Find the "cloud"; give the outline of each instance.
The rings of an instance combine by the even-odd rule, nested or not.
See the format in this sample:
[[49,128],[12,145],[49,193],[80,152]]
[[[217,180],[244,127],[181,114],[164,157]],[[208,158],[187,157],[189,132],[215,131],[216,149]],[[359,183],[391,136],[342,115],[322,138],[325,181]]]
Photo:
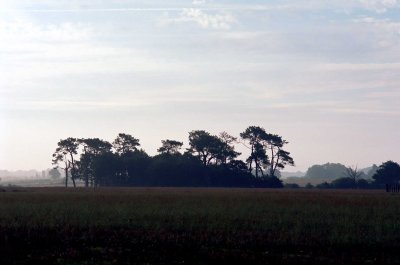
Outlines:
[[391,21],[390,19],[378,19],[371,17],[365,17],[354,20],[356,23],[363,24],[367,24],[372,37],[370,40],[375,48],[387,48],[391,47],[397,50],[399,46],[400,42],[400,22]]
[[227,12],[219,12],[212,14],[208,13],[202,9],[196,8],[184,8],[180,14],[179,17],[175,18],[168,17],[163,19],[160,24],[164,26],[170,24],[178,24],[191,22],[196,24],[202,28],[206,29],[223,30],[229,30],[236,21],[235,17],[231,14]]
[[388,71],[386,70],[400,71],[400,63],[363,63],[365,64],[359,63],[326,63],[322,64],[319,64],[315,67],[321,69],[319,70],[328,71],[366,71],[370,70],[381,71],[383,70]]
[[365,109],[354,108],[348,107],[350,108],[335,108],[331,110],[338,113],[347,114],[352,114],[369,115],[373,114],[377,115],[390,116],[400,116],[400,109],[399,111],[393,110],[376,109],[364,108]]
[[[88,24],[71,22],[63,23],[45,23],[39,24],[21,19],[20,20],[0,21],[0,72],[4,74],[0,80],[0,91],[10,90],[15,87],[31,87],[38,83],[43,83],[46,78],[57,78],[61,76],[80,75],[88,74],[149,73],[157,74],[167,72],[180,72],[187,68],[182,65],[146,54],[146,51],[133,47],[119,46],[99,40],[99,37],[107,36],[107,30]],[[29,71],[21,71],[21,69],[29,69]]]
[[75,100],[42,100],[20,101],[12,102],[12,105],[6,107],[15,110],[63,110],[67,109],[76,111],[85,110],[99,110],[104,109],[108,110],[115,109],[124,109],[134,107],[139,107],[149,105],[142,101],[138,100],[133,101],[132,99],[128,101],[126,100],[110,100],[106,101],[98,100]]
[[378,13],[383,13],[387,11],[388,9],[393,8],[397,6],[397,0],[359,0],[364,7],[370,10],[372,10]]
[[2,22],[0,25],[0,40],[4,43],[4,42],[21,41],[30,41],[53,42],[64,42],[88,40],[91,34],[91,28],[87,25],[79,23],[73,23],[69,22],[58,24],[48,24],[43,26],[39,26],[27,21],[21,20],[17,20],[10,22]]
[[267,36],[268,38],[268,32],[262,31],[226,31],[228,32],[220,33],[215,33],[219,35],[215,37],[225,39],[231,41],[263,41]]
[[235,22],[235,18],[230,14],[217,14],[213,15],[207,14],[204,12],[198,9],[190,8],[192,9],[187,9],[183,10],[183,16],[187,18],[189,20],[191,20],[195,22],[203,28],[207,28],[220,29],[227,30],[231,28],[231,24]]
[[383,13],[390,9],[398,7],[398,0],[338,0],[332,1],[310,0],[282,1],[269,1],[268,5],[260,1],[225,1],[225,3],[207,0],[177,1],[173,1],[167,4],[163,1],[125,0],[108,1],[100,0],[60,0],[56,1],[50,0],[0,0],[0,13],[12,9],[22,10],[28,12],[110,12],[141,11],[179,11],[190,6],[194,6],[203,10],[210,10],[251,11],[297,11],[324,10],[349,11],[357,9],[366,9],[379,13]]
[[386,91],[376,91],[370,92],[365,95],[366,98],[375,99],[382,99],[384,100],[397,99],[395,98],[400,99],[400,91],[396,90],[390,90]]
[[193,0],[192,3],[194,5],[203,5],[207,3],[207,1],[205,0]]
[[360,9],[365,9],[379,13],[384,13],[390,9],[398,7],[398,0],[338,0],[332,1],[310,0],[299,0],[297,1],[290,1],[288,4],[280,6],[285,9],[299,10],[329,10],[329,9],[343,12],[347,13],[350,11]]
[[371,115],[394,116],[400,116],[400,108],[392,108],[388,107],[384,104],[382,100],[369,99],[365,100],[359,99],[356,101],[349,99],[341,98],[343,99],[331,100],[315,100],[307,102],[293,102],[289,101],[270,104],[265,107],[266,109],[277,110],[296,110],[300,112],[308,110],[316,111],[322,113],[337,113],[343,115],[347,115],[351,114],[356,115]]

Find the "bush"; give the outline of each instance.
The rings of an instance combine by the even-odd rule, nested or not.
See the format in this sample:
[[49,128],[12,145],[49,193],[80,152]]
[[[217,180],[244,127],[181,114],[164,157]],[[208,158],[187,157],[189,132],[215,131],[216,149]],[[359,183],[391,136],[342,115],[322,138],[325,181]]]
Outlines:
[[284,186],[284,188],[295,189],[301,188],[300,187],[298,184],[294,183],[286,183]]

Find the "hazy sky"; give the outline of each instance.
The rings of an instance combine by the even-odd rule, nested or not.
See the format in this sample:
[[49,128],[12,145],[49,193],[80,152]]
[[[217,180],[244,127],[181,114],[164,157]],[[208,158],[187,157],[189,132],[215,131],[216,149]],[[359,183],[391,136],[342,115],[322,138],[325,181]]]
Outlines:
[[97,137],[112,141],[119,132],[129,133],[140,139],[143,148],[150,154],[154,155],[163,138],[182,140],[187,145],[188,132],[197,129],[204,129],[216,134],[224,130],[237,136],[249,125],[263,126],[268,132],[280,134],[291,143],[286,147],[292,154],[298,167],[286,170],[304,170],[316,163],[335,162],[362,167],[388,160],[400,161],[400,0],[304,0],[282,1],[240,0],[236,1],[182,0],[163,1],[159,0],[0,0],[0,169],[41,169],[51,167],[51,156],[59,139],[67,137]]

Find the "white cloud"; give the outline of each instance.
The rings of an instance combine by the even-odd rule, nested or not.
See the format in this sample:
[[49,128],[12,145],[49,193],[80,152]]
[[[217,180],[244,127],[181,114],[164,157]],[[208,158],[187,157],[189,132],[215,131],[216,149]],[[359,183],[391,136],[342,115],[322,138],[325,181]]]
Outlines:
[[203,5],[207,3],[207,1],[205,0],[193,0],[192,3],[194,5]]
[[245,10],[262,11],[297,11],[320,10],[332,10],[347,11],[362,8],[381,13],[385,12],[390,9],[398,7],[398,0],[341,0],[329,1],[313,0],[279,1],[271,1],[268,3],[260,3],[260,1],[234,1],[222,3],[217,1],[204,0],[180,1],[173,1],[167,4],[165,1],[125,0],[106,1],[102,0],[60,0],[56,1],[52,0],[0,0],[0,12],[9,9],[18,9],[30,12],[66,12],[89,11],[151,11],[178,11],[191,5],[204,10],[232,10],[241,11]]
[[230,29],[231,25],[231,24],[235,22],[235,18],[230,14],[217,14],[213,15],[207,14],[204,12],[198,9],[190,8],[192,9],[185,9],[183,12],[183,16],[189,19],[194,21],[202,27],[205,28],[221,29],[225,30]]
[[43,26],[39,26],[27,21],[21,20],[17,20],[10,22],[4,22],[0,23],[0,40],[4,45],[4,42],[9,42],[16,41],[20,42],[25,41],[56,42],[63,42],[76,41],[89,40],[91,33],[91,28],[87,25],[82,24],[78,23],[72,23],[68,22],[59,24],[50,24]]
[[159,58],[150,57],[142,50],[129,47],[118,47],[98,41],[97,36],[98,30],[89,25],[78,23],[38,24],[24,20],[6,21],[0,21],[0,71],[2,75],[0,82],[0,91],[10,90],[15,87],[34,87],[38,82],[43,84],[44,79],[70,75],[126,73],[146,73],[181,72],[186,68],[181,65]]
[[280,6],[285,9],[290,9],[299,11],[304,10],[326,10],[331,9],[347,13],[352,10],[361,8],[377,12],[378,13],[384,13],[390,9],[398,7],[398,0],[338,0],[332,1],[310,0],[300,0],[296,1],[290,1],[288,4]]
[[389,9],[397,6],[397,0],[359,0],[364,7],[371,10],[375,11],[379,13],[383,13],[385,12]]
[[398,49],[400,42],[400,22],[395,22],[388,19],[378,19],[371,17],[363,17],[354,21],[357,23],[363,24],[367,24],[368,28],[371,33],[371,37],[370,40],[375,48],[387,48],[391,47],[397,49]]
[[231,14],[227,12],[220,12],[212,14],[207,13],[201,9],[197,8],[184,8],[178,18],[172,18],[168,17],[161,21],[160,25],[166,25],[170,24],[194,22],[202,28],[207,29],[223,30],[227,30],[231,29],[231,27],[236,21],[235,17]]
[[267,37],[268,36],[268,32],[262,31],[229,31],[222,33],[218,33],[217,37],[222,38],[227,40],[244,41],[261,41]]

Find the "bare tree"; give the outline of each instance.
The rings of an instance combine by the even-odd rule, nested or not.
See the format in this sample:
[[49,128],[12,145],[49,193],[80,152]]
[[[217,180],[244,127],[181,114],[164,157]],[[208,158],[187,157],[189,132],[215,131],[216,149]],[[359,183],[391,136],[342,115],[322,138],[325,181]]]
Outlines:
[[358,170],[357,166],[355,167],[347,167],[345,173],[348,178],[352,179],[353,182],[355,187],[357,187],[357,184],[363,173],[363,172]]

